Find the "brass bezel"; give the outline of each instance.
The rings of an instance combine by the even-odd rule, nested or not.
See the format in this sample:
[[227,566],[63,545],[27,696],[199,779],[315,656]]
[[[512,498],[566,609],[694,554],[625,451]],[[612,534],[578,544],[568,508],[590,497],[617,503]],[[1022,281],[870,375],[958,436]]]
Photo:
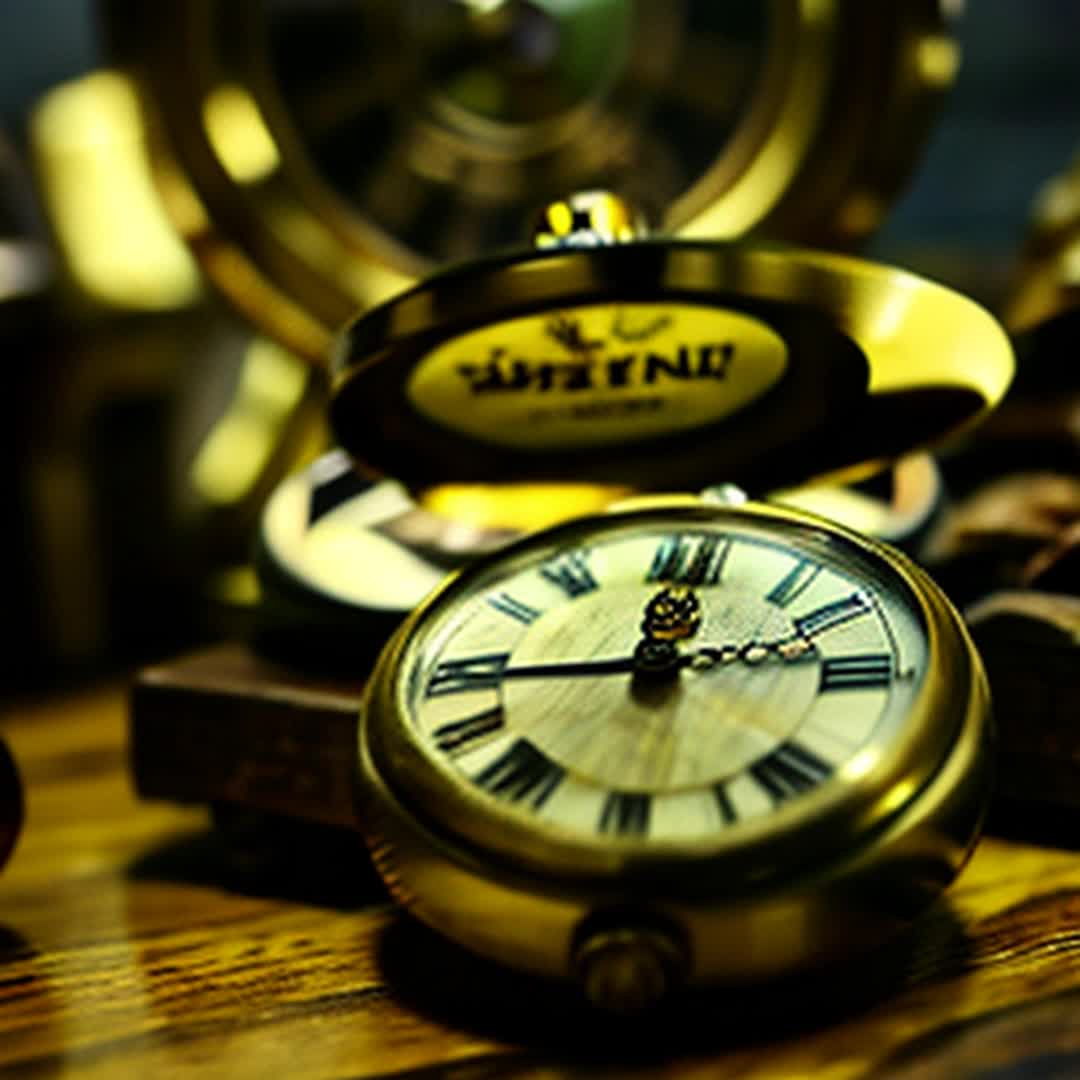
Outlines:
[[[211,277],[254,323],[317,364],[323,363],[334,332],[351,314],[391,295],[432,266],[381,228],[351,212],[321,179],[290,138],[260,58],[250,52],[251,33],[219,34],[219,20],[250,28],[253,3],[219,4],[212,0],[170,0],[150,6],[130,0],[103,0],[110,53],[136,76],[151,124],[165,204]],[[941,0],[899,5],[867,5],[855,0],[772,0],[773,49],[765,62],[762,89],[715,162],[672,201],[658,224],[665,230],[724,239],[755,233],[789,241],[849,246],[874,229],[911,167],[955,66],[956,49]],[[238,176],[221,154],[208,127],[204,105],[224,87],[243,104],[230,115],[238,142],[272,146],[267,168],[254,177]],[[557,190],[522,207],[522,222],[547,199],[568,194]]]
[[381,656],[366,693],[360,728],[360,819],[391,888],[404,903],[449,936],[500,961],[551,974],[569,975],[569,947],[580,921],[594,911],[629,909],[666,913],[691,937],[695,979],[769,974],[831,954],[844,945],[873,940],[905,920],[951,879],[972,845],[988,791],[989,704],[983,670],[958,615],[925,574],[894,550],[802,513],[758,505],[737,508],[688,507],[684,501],[669,507],[604,515],[576,522],[515,544],[495,558],[515,559],[547,542],[565,543],[604,523],[617,527],[658,520],[732,520],[743,514],[770,527],[812,529],[851,544],[871,561],[880,560],[910,591],[926,622],[929,644],[928,669],[905,735],[890,754],[847,789],[813,795],[710,845],[665,845],[649,852],[606,837],[603,846],[561,841],[489,812],[485,797],[446,780],[429,767],[398,706],[396,678],[412,638],[434,608],[455,602],[491,560],[454,575],[405,622]]

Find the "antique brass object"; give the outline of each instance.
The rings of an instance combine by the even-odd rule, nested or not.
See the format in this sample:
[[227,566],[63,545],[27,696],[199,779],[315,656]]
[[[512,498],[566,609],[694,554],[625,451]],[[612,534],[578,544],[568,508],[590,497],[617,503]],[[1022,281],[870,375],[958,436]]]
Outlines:
[[[864,948],[910,920],[956,872],[970,851],[989,789],[988,697],[981,666],[956,613],[924,574],[892,550],[802,514],[753,504],[734,509],[658,501],[649,509],[613,512],[534,535],[458,574],[406,621],[384,651],[368,686],[361,721],[359,818],[388,887],[407,909],[452,938],[505,964],[554,977],[579,979],[596,1004],[615,1009],[639,1007],[686,983],[763,978]],[[693,595],[703,613],[674,643],[638,621],[673,586]],[[631,645],[643,635],[670,653],[666,675]]]
[[[897,552],[800,511],[654,494],[526,538],[461,570],[407,619],[378,658],[361,709],[358,819],[389,889],[404,906],[453,939],[513,967],[578,981],[598,1005],[637,1008],[684,983],[764,978],[867,946],[912,918],[958,870],[973,842],[988,792],[988,697],[980,663],[957,614],[935,585]],[[476,262],[438,275],[353,321],[335,349],[332,418],[340,442],[374,470],[390,468],[420,495],[450,482],[629,481],[640,491],[699,488],[717,473],[757,491],[826,474],[858,472],[971,423],[1002,396],[1013,366],[1002,329],[976,304],[913,276],[836,255],[735,250],[717,244],[637,239],[594,247],[568,225],[571,247]]]
[[154,123],[164,200],[208,272],[257,325],[311,360],[322,362],[333,333],[344,320],[448,260],[472,256],[519,241],[522,220],[567,192],[603,186],[629,199],[662,232],[726,240],[752,233],[789,241],[849,246],[874,229],[909,170],[958,61],[942,2],[860,4],[857,0],[787,0],[731,5],[702,0],[525,0],[400,3],[395,0],[344,0],[320,5],[262,0],[170,0],[150,6],[128,0],[107,0],[104,20],[115,60],[136,75]]
[[646,239],[583,250],[560,249],[492,258],[442,272],[351,323],[333,351],[332,421],[341,443],[361,462],[420,491],[450,483],[571,481],[626,485],[642,490],[697,490],[723,479],[760,493],[826,476],[862,474],[919,445],[932,444],[978,419],[1001,398],[1012,374],[1011,350],[997,323],[981,307],[954,292],[902,271],[835,254],[742,249],[699,241]]

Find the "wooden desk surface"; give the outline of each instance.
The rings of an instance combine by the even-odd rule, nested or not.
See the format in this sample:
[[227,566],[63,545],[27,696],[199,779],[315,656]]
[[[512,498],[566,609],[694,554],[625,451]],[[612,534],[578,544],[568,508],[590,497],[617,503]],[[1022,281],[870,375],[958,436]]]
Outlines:
[[1080,984],[1080,855],[1075,850],[988,838],[947,898],[896,945],[837,972],[755,990],[697,995],[650,1022],[627,1025],[598,1019],[553,988],[506,974],[463,954],[390,909],[360,860],[340,843],[321,873],[299,864],[283,868],[230,862],[203,811],[140,803],[131,794],[125,768],[125,700],[121,689],[111,689],[5,712],[0,722],[27,787],[27,824],[14,858],[0,877],[0,1076],[448,1077],[458,1080],[504,1077],[815,1077],[984,1075],[1020,1055],[1066,1065],[1038,1076],[1080,1076],[1080,995],[1068,993]]

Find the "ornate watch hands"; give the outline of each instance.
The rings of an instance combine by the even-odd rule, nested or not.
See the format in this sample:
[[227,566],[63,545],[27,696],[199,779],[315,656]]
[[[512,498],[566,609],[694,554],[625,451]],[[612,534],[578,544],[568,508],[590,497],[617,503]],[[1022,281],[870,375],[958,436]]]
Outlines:
[[807,637],[796,634],[780,639],[764,642],[753,639],[740,645],[726,644],[720,647],[702,646],[688,657],[692,666],[710,666],[714,663],[727,664],[738,660],[753,667],[773,657],[786,662],[794,662],[810,656],[816,651],[815,643]]
[[666,680],[674,677],[692,658],[679,653],[676,642],[694,635],[701,626],[700,604],[694,590],[687,586],[671,585],[663,588],[651,598],[646,605],[641,626],[644,636],[634,650],[634,672],[636,677],[648,680]]
[[686,667],[707,668],[717,664],[740,662],[749,666],[756,666],[772,658],[791,663],[815,653],[815,646],[809,635],[798,631],[783,638],[764,642],[754,638],[741,643],[726,643],[722,645],[703,645],[690,652],[680,653],[675,642],[693,636],[698,630],[701,620],[700,606],[693,590],[684,586],[668,586],[652,598],[646,608],[642,626],[645,636],[635,649],[635,674],[647,678],[668,678]]
[[664,587],[649,600],[643,613],[641,628],[643,635],[630,657],[604,658],[509,666],[501,671],[501,678],[532,678],[629,674],[648,680],[669,680],[686,668],[704,669],[738,662],[753,667],[773,659],[789,664],[816,654],[816,647],[809,634],[798,632],[772,641],[760,641],[755,637],[741,643],[729,642],[718,645],[702,645],[693,650],[681,651],[677,643],[695,635],[702,622],[700,603],[692,588],[672,585]]

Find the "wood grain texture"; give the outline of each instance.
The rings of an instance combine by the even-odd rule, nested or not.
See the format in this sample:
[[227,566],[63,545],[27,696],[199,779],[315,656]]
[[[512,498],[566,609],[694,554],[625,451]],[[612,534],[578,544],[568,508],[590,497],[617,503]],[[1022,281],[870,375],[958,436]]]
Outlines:
[[[626,1026],[591,1015],[564,990],[507,974],[452,947],[389,908],[351,833],[329,830],[288,838],[281,851],[230,856],[200,810],[137,802],[127,778],[125,692],[118,688],[6,711],[0,726],[25,780],[27,819],[22,839],[0,881],[0,1076],[336,1077],[565,1078],[591,1076],[749,1078],[973,1075],[1009,1054],[1067,1053],[1080,989],[1080,853],[1065,844],[1080,839],[1080,830],[1056,818],[1052,845],[1021,838],[1020,827],[1050,830],[1048,821],[1010,822],[1014,836],[986,838],[948,897],[892,946],[845,968],[764,987],[693,995],[650,1021]],[[995,1037],[979,1038],[984,1021]]]

